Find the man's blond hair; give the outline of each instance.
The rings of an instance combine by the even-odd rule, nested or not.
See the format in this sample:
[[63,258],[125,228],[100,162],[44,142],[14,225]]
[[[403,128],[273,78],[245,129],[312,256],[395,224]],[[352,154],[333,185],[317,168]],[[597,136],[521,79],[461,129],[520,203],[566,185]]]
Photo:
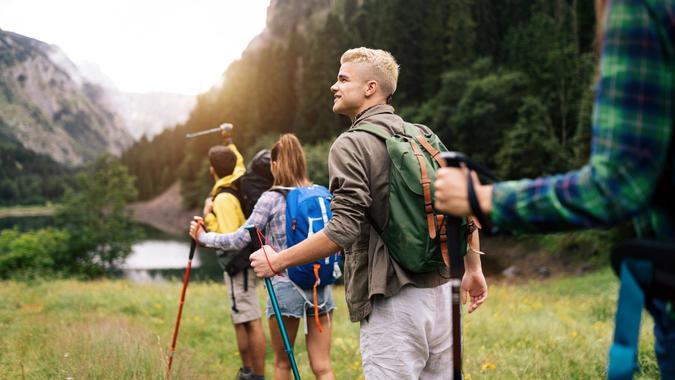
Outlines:
[[392,54],[386,51],[378,49],[372,49],[364,47],[360,47],[345,51],[340,59],[340,64],[349,63],[365,63],[370,65],[371,69],[369,73],[374,77],[367,79],[373,79],[377,81],[383,93],[387,97],[393,95],[396,89],[399,71],[399,67],[395,59]]

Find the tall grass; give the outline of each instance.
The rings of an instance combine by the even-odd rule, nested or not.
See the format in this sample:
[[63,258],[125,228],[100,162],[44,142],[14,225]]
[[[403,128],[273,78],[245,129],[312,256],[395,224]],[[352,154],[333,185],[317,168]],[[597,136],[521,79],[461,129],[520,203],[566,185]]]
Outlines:
[[[164,379],[165,354],[170,343],[182,284],[177,282],[162,284],[132,284],[122,281],[82,282],[62,280],[49,282],[0,282],[0,379]],[[515,285],[491,284],[489,298],[486,304],[473,314],[464,316],[465,372],[467,379],[599,379],[604,377],[607,353],[611,338],[617,285],[611,273],[605,270],[588,276]],[[228,295],[223,285],[215,283],[191,283],[188,289],[173,368],[174,379],[211,379],[234,378],[240,364],[226,300]],[[358,339],[359,326],[348,321],[343,288],[336,287],[334,297],[338,306],[333,319],[332,360],[337,379],[362,379]],[[650,319],[643,326],[640,360],[644,371],[637,378],[644,379],[659,378],[654,356]],[[295,349],[302,377],[312,379],[303,339],[299,338]],[[272,378],[272,352],[268,346],[266,361],[267,377]],[[264,289],[258,288],[260,299],[264,300]]]

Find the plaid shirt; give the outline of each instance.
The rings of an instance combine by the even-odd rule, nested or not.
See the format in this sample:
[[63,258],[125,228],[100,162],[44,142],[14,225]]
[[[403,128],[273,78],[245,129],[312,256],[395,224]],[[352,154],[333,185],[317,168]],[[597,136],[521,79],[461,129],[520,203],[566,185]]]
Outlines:
[[588,164],[579,170],[562,175],[526,180],[504,182],[494,185],[492,220],[497,229],[543,232],[609,226],[634,217],[636,231],[639,236],[670,240],[675,240],[673,213],[673,156],[669,149],[673,140],[675,75],[675,0],[612,0],[607,11],[600,67],[601,76],[598,83],[593,115],[591,156]]
[[[286,204],[284,196],[278,192],[274,191],[267,191],[262,194],[258,200],[251,214],[244,225],[255,225],[265,237],[266,243],[278,252],[287,248],[286,237],[286,221],[285,212]],[[248,230],[242,227],[230,234],[222,234],[213,232],[203,233],[199,236],[199,240],[202,245],[212,248],[220,249],[226,251],[239,250],[245,247],[251,240]],[[274,276],[274,282],[279,281],[282,276]]]

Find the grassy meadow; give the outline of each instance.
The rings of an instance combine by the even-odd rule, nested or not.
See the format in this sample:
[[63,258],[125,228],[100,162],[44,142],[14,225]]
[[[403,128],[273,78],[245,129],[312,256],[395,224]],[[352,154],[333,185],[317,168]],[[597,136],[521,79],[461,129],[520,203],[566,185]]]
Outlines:
[[[163,379],[165,366],[164,356],[170,344],[182,284],[177,282],[161,284],[134,284],[120,280],[89,281],[59,280],[39,282],[0,282],[0,379]],[[467,379],[599,379],[604,377],[606,357],[612,333],[617,283],[610,271],[606,269],[586,276],[516,284],[491,283],[488,301],[476,312],[464,317],[465,371]],[[240,365],[226,301],[227,292],[221,283],[191,283],[188,289],[173,368],[174,379],[233,379]],[[333,290],[338,307],[333,319],[334,330],[332,352],[333,365],[337,379],[363,379],[360,366],[358,324],[349,323],[342,286]],[[644,317],[640,358],[642,369],[639,379],[658,379],[650,317]],[[312,379],[303,339],[298,339],[295,352],[303,378]],[[265,374],[271,379],[272,351],[268,347]],[[264,289],[259,287],[259,297],[264,300]]]

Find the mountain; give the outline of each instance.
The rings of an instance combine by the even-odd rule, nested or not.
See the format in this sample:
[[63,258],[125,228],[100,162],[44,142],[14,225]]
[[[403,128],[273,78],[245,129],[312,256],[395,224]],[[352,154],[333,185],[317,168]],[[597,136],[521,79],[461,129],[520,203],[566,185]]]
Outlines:
[[140,93],[121,92],[111,79],[103,73],[95,63],[81,62],[78,66],[79,71],[89,82],[99,84],[105,91],[101,100],[106,107],[116,113],[135,140],[139,140],[142,136],[153,137],[168,128],[186,121],[197,100],[195,96],[181,94],[160,92]]
[[196,97],[188,95],[169,93],[156,92],[150,93],[131,93],[123,92],[119,94],[117,105],[113,108],[122,116],[129,131],[136,140],[140,139],[143,136],[152,137],[160,133],[165,129],[184,122],[188,119],[190,112],[196,103]]
[[133,142],[133,138],[124,126],[124,120],[104,103],[106,89],[85,79],[70,59],[56,46],[11,32],[0,30],[0,132],[11,137],[28,150],[46,155],[58,162],[74,166],[82,164],[95,158],[103,152],[118,155]]

